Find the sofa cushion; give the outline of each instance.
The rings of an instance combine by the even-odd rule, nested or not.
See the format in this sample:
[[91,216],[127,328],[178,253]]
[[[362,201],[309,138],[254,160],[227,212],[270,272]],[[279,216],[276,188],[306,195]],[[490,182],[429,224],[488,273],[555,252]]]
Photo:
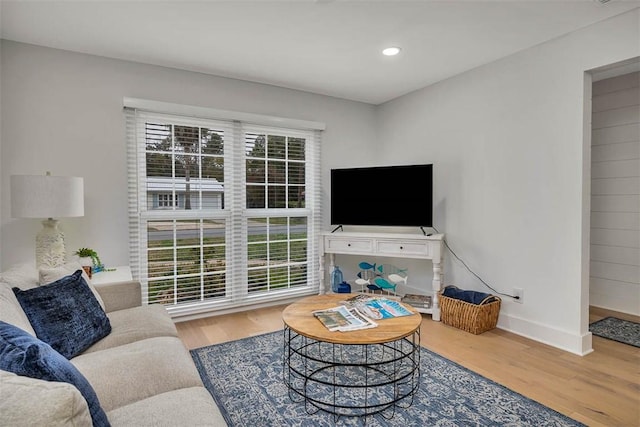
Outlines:
[[47,344],[18,328],[5,322],[0,322],[0,369],[20,375],[50,381],[64,382],[74,385],[81,393],[88,405],[92,420],[94,426],[110,426],[109,422],[91,385],[83,375],[64,357]]
[[38,338],[49,344],[57,351],[69,359],[80,353],[97,341],[110,333],[111,327],[108,318],[81,275],[83,271],[79,270],[73,274],[50,284],[23,291],[14,287],[13,291],[29,320]]
[[82,272],[82,276],[96,298],[103,310],[105,310],[105,305],[100,295],[92,284],[90,279],[79,262],[73,260],[57,267],[41,267],[39,270],[39,285],[45,285],[61,279],[74,273],[79,270]]
[[0,282],[8,283],[12,287],[17,287],[24,290],[33,288],[38,286],[38,272],[34,265],[25,263],[12,265],[10,268],[0,274]]
[[142,305],[142,291],[140,282],[135,280],[120,282],[96,284],[95,289],[101,296],[105,304],[105,311],[108,313],[115,311],[126,309],[134,307],[138,307]]
[[65,382],[54,382],[31,378],[0,370],[0,426],[45,426],[49,427],[78,426],[92,426],[92,420],[86,400],[75,386]]
[[148,398],[113,410],[108,412],[109,420],[115,425],[125,425],[147,427],[199,426],[222,427],[227,424],[215,402],[207,390],[203,387],[190,387],[176,390],[156,395]]
[[189,353],[180,339],[173,337],[156,337],[100,351],[82,354],[70,360],[93,386],[105,411],[110,411],[116,408],[165,392],[187,387],[202,386],[202,381]]
[[127,309],[110,312],[107,314],[109,318],[112,329],[111,333],[88,348],[83,354],[106,349],[142,340],[148,338],[164,336],[178,337],[177,330],[171,318],[168,314],[165,307],[159,304],[151,304]]
[[18,327],[24,330],[34,336],[36,336],[36,334],[16,297],[9,284],[0,282],[0,320]]

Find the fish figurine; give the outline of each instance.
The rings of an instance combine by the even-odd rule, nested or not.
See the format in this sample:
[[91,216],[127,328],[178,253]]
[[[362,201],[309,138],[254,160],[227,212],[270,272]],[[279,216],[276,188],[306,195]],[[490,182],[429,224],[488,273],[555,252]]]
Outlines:
[[388,275],[388,279],[395,284],[404,283],[405,287],[406,286],[408,278],[408,276],[402,276],[398,274],[393,273]]
[[380,264],[382,265],[378,266],[378,270],[381,274],[385,276],[391,274],[407,275],[408,268],[400,268],[394,265],[388,264]]
[[393,284],[381,277],[378,277],[374,279],[374,283],[382,289],[387,291],[387,293],[389,289],[391,289],[395,296],[396,290],[396,284]]
[[359,276],[360,277],[355,280],[355,284],[360,286],[361,288],[361,292],[364,292],[365,288],[365,285],[368,289],[368,287],[371,283],[370,280],[364,279]]
[[375,270],[376,268],[376,263],[372,264],[363,261],[358,264],[359,268],[363,270]]

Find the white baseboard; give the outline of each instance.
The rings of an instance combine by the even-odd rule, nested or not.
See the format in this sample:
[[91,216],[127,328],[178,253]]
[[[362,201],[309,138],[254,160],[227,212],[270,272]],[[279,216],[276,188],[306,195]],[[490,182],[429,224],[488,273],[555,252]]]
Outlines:
[[564,330],[556,329],[550,326],[531,321],[517,317],[507,315],[500,313],[497,326],[499,328],[530,339],[582,356],[586,355],[592,352],[592,334],[589,332],[583,335],[578,335]]
[[[579,335],[563,330],[557,329],[545,324],[534,322],[514,316],[510,316],[500,312],[497,327],[521,336],[582,356],[586,355],[593,352],[592,343],[592,334],[589,332],[583,335]],[[398,294],[411,293],[422,294],[429,293],[424,289],[418,289],[407,287],[403,289],[399,289]]]

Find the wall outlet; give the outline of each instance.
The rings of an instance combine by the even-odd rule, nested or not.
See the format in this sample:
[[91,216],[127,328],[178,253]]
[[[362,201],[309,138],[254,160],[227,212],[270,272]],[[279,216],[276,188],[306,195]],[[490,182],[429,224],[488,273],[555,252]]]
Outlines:
[[517,303],[523,304],[524,290],[521,288],[515,288],[514,287],[513,292],[514,297],[519,297],[517,298],[513,298],[513,301]]

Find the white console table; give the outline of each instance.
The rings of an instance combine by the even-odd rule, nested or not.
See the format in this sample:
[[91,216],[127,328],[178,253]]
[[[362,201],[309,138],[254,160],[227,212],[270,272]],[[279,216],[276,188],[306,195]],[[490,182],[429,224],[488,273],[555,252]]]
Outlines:
[[440,320],[439,298],[438,293],[442,288],[443,278],[442,255],[444,234],[435,234],[430,236],[406,234],[370,233],[342,232],[330,233],[321,233],[319,253],[320,259],[320,294],[329,292],[329,286],[325,286],[325,253],[330,255],[330,272],[335,267],[335,254],[361,255],[373,257],[384,257],[422,259],[431,260],[433,265],[433,277],[431,289],[426,291],[431,294],[433,304],[431,309],[415,308],[419,312],[432,314],[432,318],[435,322]]
[[112,269],[108,269],[105,271],[101,271],[92,275],[91,280],[92,285],[98,285],[114,283],[132,280],[132,274],[131,270],[129,266],[119,266]]

